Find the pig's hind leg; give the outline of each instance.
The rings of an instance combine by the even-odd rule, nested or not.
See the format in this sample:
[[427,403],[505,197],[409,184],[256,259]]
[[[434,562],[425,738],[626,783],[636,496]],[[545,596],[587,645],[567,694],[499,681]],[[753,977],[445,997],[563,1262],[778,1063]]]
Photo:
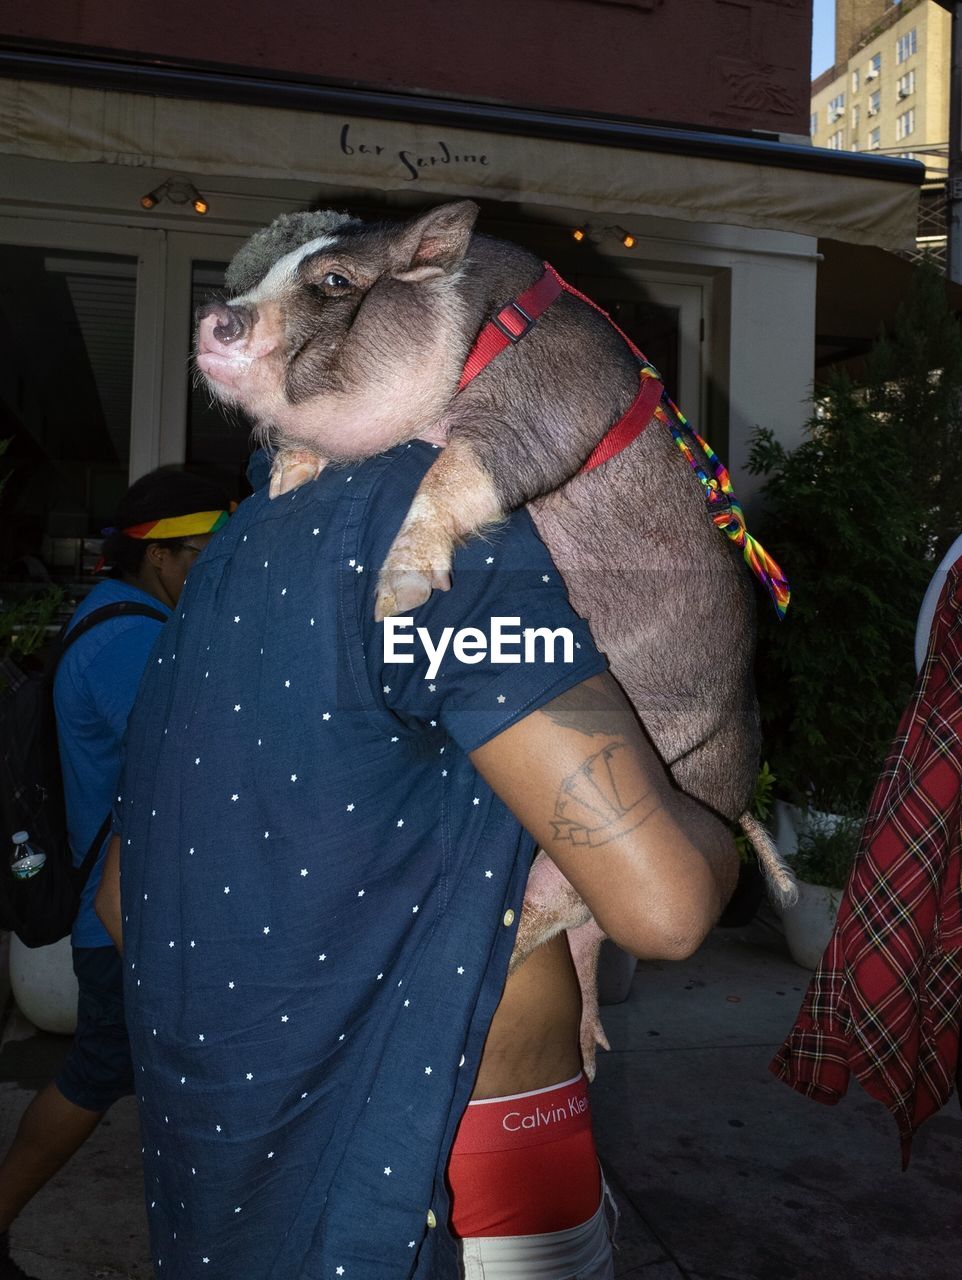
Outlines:
[[580,1045],[584,1072],[589,1082],[594,1079],[596,1072],[596,1054],[599,1047],[609,1051],[610,1046],[601,1023],[598,992],[598,970],[601,946],[605,935],[592,917],[586,924],[568,931],[568,941],[581,989],[582,1003],[582,1014],[580,1028]]
[[582,1013],[580,1028],[580,1046],[584,1070],[589,1081],[594,1078],[597,1047],[610,1048],[600,1021],[597,984],[599,954],[604,935],[579,895],[544,851],[540,851],[532,865],[526,889],[522,913],[508,972],[513,973],[533,951],[561,932],[566,932],[581,991]]
[[375,616],[378,621],[389,616],[409,613],[427,600],[434,589],[447,590],[451,584],[451,566],[456,546],[470,535],[502,519],[504,511],[490,474],[480,463],[470,441],[455,438],[451,440],[424,477],[380,571],[376,595]]

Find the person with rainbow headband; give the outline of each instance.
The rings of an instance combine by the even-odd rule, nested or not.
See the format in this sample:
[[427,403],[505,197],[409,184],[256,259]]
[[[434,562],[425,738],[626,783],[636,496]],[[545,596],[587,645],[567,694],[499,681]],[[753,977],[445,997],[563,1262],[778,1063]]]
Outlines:
[[139,479],[120,502],[113,528],[106,529],[102,563],[110,566],[109,576],[94,587],[75,612],[67,631],[105,606],[115,611],[77,638],[57,667],[54,694],[70,843],[77,866],[98,837],[103,847],[87,882],[72,933],[73,962],[79,985],[77,1031],[61,1073],[39,1092],[28,1107],[0,1167],[0,1280],[32,1280],[9,1255],[9,1228],[20,1212],[86,1141],[114,1101],[133,1092],[133,1071],[123,1005],[121,959],[94,911],[93,901],[102,876],[104,854],[127,722],[151,649],[179,598],[188,573],[200,552],[228,521],[228,502],[216,482],[164,467]]

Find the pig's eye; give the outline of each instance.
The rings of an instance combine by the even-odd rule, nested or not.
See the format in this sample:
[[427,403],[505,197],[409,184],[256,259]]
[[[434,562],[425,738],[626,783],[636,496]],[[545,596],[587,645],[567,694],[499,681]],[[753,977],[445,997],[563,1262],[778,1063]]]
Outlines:
[[341,274],[334,272],[329,272],[322,278],[321,283],[323,287],[338,290],[345,290],[352,287],[352,282]]

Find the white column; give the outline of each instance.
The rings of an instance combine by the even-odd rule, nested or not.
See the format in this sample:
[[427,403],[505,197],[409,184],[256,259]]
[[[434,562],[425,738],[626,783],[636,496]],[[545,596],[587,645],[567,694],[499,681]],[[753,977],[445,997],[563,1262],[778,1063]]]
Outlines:
[[741,256],[733,265],[731,279],[728,460],[736,493],[747,506],[764,481],[745,470],[751,446],[751,438],[757,427],[769,427],[788,450],[802,441],[804,425],[810,416],[815,354],[816,240],[810,239],[810,255],[802,251],[796,256]]

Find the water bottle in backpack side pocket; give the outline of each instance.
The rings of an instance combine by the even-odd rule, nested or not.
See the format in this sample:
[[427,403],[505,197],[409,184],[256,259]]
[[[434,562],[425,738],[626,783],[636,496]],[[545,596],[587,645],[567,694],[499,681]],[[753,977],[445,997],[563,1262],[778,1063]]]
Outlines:
[[42,868],[46,861],[46,853],[29,843],[29,834],[23,830],[13,834],[12,839],[14,847],[13,858],[10,865],[11,871],[14,877],[19,880],[26,880],[37,874]]

